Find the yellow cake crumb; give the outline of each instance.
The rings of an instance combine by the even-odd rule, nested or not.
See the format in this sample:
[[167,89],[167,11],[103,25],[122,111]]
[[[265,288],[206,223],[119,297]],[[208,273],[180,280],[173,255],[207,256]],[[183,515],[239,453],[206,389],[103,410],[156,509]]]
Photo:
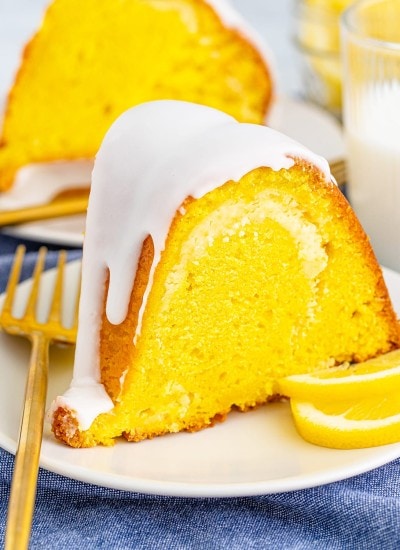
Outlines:
[[112,325],[103,314],[100,342],[100,366],[102,381],[115,406],[110,412],[99,415],[88,430],[81,431],[75,424],[72,437],[68,436],[68,418],[62,410],[55,414],[53,428],[58,437],[72,446],[90,446],[100,443],[106,444],[123,434],[132,442],[182,430],[196,431],[224,418],[232,408],[247,410],[274,398],[276,380],[292,374],[311,372],[340,363],[361,361],[400,346],[400,327],[390,302],[380,269],[367,238],[350,207],[336,186],[328,184],[313,166],[298,160],[292,168],[278,171],[261,167],[250,172],[237,182],[229,181],[197,200],[188,198],[173,220],[162,257],[157,267],[137,343],[133,343],[139,310],[153,255],[152,238],[145,240],[126,319],[118,326]]
[[125,110],[142,102],[157,99],[179,99],[212,106],[228,113],[241,121],[262,123],[271,102],[273,83],[268,63],[251,41],[238,31],[227,27],[208,2],[201,0],[84,0],[53,0],[45,15],[42,25],[25,49],[22,61],[7,101],[0,141],[0,191],[10,187],[19,168],[30,163],[66,159],[93,158],[109,126]]

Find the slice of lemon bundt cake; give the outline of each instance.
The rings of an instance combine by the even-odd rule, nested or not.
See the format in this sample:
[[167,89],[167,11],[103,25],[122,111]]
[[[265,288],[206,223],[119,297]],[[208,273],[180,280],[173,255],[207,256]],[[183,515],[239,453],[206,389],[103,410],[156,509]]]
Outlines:
[[264,126],[242,123],[217,110],[184,102],[158,101],[140,105],[124,113],[109,130],[95,160],[83,257],[83,274],[78,336],[73,381],[66,393],[55,400],[51,412],[53,431],[58,438],[75,447],[109,444],[122,433],[133,442],[170,432],[201,429],[224,417],[234,407],[244,410],[266,402],[275,394],[275,380],[289,374],[307,372],[346,361],[359,361],[400,346],[400,331],[380,270],[369,242],[349,205],[331,178],[327,163],[297,143]]
[[0,145],[0,191],[10,187],[19,168],[29,163],[93,157],[111,123],[125,110],[141,102],[157,99],[182,99],[219,108],[242,121],[262,123],[272,98],[272,79],[268,54],[256,35],[225,0],[84,0],[53,0],[38,31],[27,46],[6,106]]

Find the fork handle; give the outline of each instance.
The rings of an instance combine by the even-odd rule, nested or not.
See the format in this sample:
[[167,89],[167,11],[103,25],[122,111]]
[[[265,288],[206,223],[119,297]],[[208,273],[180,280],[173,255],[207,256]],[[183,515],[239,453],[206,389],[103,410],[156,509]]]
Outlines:
[[25,399],[18,445],[15,460],[8,511],[5,546],[5,550],[28,548],[32,521],[38,473],[40,452],[42,439],[48,376],[49,342],[47,338],[41,334],[35,332],[32,336],[32,348],[28,375],[25,393]]

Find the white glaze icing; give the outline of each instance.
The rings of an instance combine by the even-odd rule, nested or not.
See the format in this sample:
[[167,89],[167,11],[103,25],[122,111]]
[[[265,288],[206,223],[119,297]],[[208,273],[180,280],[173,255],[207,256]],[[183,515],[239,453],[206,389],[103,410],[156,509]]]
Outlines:
[[[74,374],[70,390],[54,404],[68,405],[75,413],[81,428],[86,430],[97,415],[112,408],[113,404],[104,391],[102,398],[98,399],[100,377],[98,360],[99,334],[105,280],[109,269],[110,283],[106,306],[107,318],[114,324],[120,324],[125,318],[139,257],[144,239],[150,234],[154,244],[154,257],[149,281],[144,297],[136,336],[140,335],[141,322],[155,269],[159,261],[173,216],[188,196],[199,198],[229,180],[236,181],[253,169],[264,166],[277,170],[293,166],[295,158],[302,158],[316,166],[324,175],[327,182],[331,182],[328,163],[298,143],[267,127],[251,124],[239,123],[230,116],[211,108],[179,101],[166,100],[145,103],[131,109],[118,118],[106,135],[96,158],[93,172],[84,245],[82,287]],[[82,408],[82,388],[86,388],[84,404]]]
[[88,188],[90,184],[91,174],[93,167],[93,161],[83,159],[75,161],[60,161],[49,163],[40,163],[21,168],[18,173],[11,189],[4,193],[0,193],[0,210],[10,210],[45,204],[51,201],[55,198],[62,192],[68,189],[75,189]]

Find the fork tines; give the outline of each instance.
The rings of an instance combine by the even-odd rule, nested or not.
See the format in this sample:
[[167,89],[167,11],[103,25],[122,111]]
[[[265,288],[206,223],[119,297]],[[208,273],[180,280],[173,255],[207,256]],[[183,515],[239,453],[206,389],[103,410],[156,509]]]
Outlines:
[[77,319],[77,314],[79,295],[74,309],[74,318],[72,327],[65,327],[62,318],[63,305],[62,300],[64,281],[64,275],[67,258],[67,253],[64,249],[59,252],[55,281],[50,309],[46,321],[41,324],[37,318],[37,308],[40,285],[48,251],[46,247],[40,247],[32,278],[32,283],[24,314],[18,318],[13,315],[13,310],[16,300],[17,291],[25,256],[26,249],[24,245],[20,245],[17,249],[7,285],[3,307],[0,316],[0,325],[7,333],[25,335],[36,329],[46,333],[50,339],[70,343],[74,343],[76,339]]

